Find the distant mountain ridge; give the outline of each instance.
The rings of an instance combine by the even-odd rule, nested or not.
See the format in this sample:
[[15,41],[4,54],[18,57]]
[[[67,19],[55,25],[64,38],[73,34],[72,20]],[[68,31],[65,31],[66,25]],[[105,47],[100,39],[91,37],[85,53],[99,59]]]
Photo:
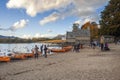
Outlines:
[[[8,36],[0,35],[0,39],[9,38],[20,38],[18,37],[12,36]],[[52,39],[61,39],[66,36],[64,35],[59,34],[59,35],[56,36]]]
[[52,39],[61,39],[66,36],[64,35],[59,34],[59,35],[56,36]]
[[0,35],[0,38],[18,38],[14,36],[6,36]]

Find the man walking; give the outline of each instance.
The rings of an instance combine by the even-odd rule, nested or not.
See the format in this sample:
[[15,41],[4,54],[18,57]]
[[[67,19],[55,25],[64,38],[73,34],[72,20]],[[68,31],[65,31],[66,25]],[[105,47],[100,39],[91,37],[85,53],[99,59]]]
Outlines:
[[44,55],[46,59],[47,57],[47,49],[48,49],[46,45],[44,45]]

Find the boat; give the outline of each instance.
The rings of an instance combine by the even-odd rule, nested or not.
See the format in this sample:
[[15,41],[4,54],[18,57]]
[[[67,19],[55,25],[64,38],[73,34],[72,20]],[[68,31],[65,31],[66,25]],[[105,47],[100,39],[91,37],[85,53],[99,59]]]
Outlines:
[[22,53],[26,56],[24,57],[30,58],[34,57],[34,53]]
[[66,52],[71,50],[72,48],[72,46],[67,46],[62,48],[65,49]]
[[51,49],[51,52],[57,52],[58,53],[65,52],[65,49]]
[[10,57],[8,56],[0,56],[0,62],[10,62]]
[[12,53],[10,57],[12,59],[19,59],[23,60],[27,58],[26,57],[25,54],[17,53]]
[[51,52],[61,53],[62,52],[67,52],[71,50],[72,48],[72,46],[67,46],[65,47],[64,47],[60,49],[54,49],[56,48],[51,49]]
[[5,52],[0,52],[0,62],[9,62],[10,61],[10,57],[5,54]]

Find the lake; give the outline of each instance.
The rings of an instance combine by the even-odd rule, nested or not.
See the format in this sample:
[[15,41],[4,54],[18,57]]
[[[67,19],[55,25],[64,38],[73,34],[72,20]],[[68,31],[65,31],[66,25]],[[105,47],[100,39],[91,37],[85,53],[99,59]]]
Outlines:
[[[52,44],[42,43],[15,43],[9,44],[5,43],[7,44],[3,43],[5,44],[0,44],[0,56],[6,55],[12,52],[26,53],[30,53],[33,51],[31,51],[34,47],[36,44],[39,48],[39,52],[40,51],[40,47],[42,44],[46,45],[50,45]],[[58,46],[50,46],[48,47],[49,49],[54,48],[61,48]]]

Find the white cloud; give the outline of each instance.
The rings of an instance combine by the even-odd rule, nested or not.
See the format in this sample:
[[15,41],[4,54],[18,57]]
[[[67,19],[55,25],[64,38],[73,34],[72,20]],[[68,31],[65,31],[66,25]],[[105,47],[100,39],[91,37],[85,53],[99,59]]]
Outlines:
[[53,34],[42,34],[41,37],[51,38],[57,35]]
[[47,23],[57,21],[55,20],[59,19],[59,14],[55,12],[54,13],[46,17],[43,17],[45,18],[38,23],[41,25],[43,25]]
[[70,3],[70,0],[28,0],[30,1],[26,0],[9,0],[9,2],[5,5],[9,8],[22,8],[26,9],[26,13],[31,16],[36,16],[37,13],[39,13],[53,9],[58,9],[64,6],[65,6]]
[[40,37],[46,38],[50,38],[56,36],[55,34],[47,34],[49,33],[43,34],[37,33],[32,37],[38,38],[42,38]]
[[[45,23],[53,22],[59,19],[63,19],[67,16],[73,15],[78,16],[81,18],[85,17],[86,16],[91,16],[96,17],[97,13],[96,14],[96,9],[97,9],[101,6],[106,5],[104,4],[110,0],[28,0],[30,1],[26,0],[9,0],[7,4],[5,5],[9,8],[23,8],[25,9],[27,14],[33,17],[37,15],[38,13],[42,13],[46,11],[55,10],[59,11],[57,12],[58,13],[54,12],[48,16],[44,17],[43,20],[42,19],[39,23],[42,25],[47,24]],[[67,11],[66,11],[68,8],[72,8],[70,9]],[[73,7],[68,7],[68,6],[72,6]]]
[[[88,17],[92,16],[95,22],[96,21],[98,20],[98,16],[100,16],[96,13],[96,9],[97,9],[101,6],[105,4],[105,2],[109,1],[107,0],[90,0],[92,1],[86,0],[72,0],[74,6],[72,7],[68,7],[71,8],[72,9],[67,9],[69,10],[65,11],[66,9],[67,7],[65,7],[65,9],[61,9],[57,10],[60,12],[57,12],[53,13],[46,17],[42,20],[40,21],[40,25],[43,25],[47,23],[55,21],[53,22],[57,21],[56,20],[63,19],[68,16],[74,15],[80,17],[81,18],[85,18],[87,15],[87,17],[90,16]],[[54,20],[52,19],[53,17],[54,19]],[[67,4],[66,6],[68,6]],[[85,20],[87,20],[86,18]],[[55,15],[57,16],[54,16]]]
[[18,37],[26,39],[39,38],[52,38],[56,36],[58,34],[49,34],[51,33],[47,34],[49,33],[39,34],[41,33],[37,33],[33,35],[27,34],[25,34],[21,36],[18,36]]
[[80,27],[84,24],[88,22],[96,22],[94,21],[96,20],[91,17],[85,17],[87,18],[83,18],[76,21],[73,23],[77,23],[81,26]]
[[21,38],[27,39],[31,39],[33,37],[30,35],[23,34],[25,35],[21,36]]
[[40,33],[36,33],[34,36],[36,38],[37,38],[41,37]]
[[29,20],[25,20],[23,19],[21,20],[16,22],[11,26],[13,27],[10,27],[11,30],[15,30],[20,28],[24,28],[27,24]]

